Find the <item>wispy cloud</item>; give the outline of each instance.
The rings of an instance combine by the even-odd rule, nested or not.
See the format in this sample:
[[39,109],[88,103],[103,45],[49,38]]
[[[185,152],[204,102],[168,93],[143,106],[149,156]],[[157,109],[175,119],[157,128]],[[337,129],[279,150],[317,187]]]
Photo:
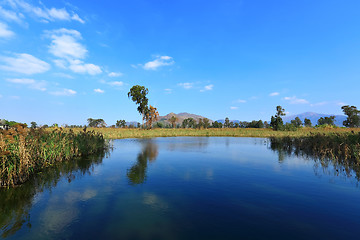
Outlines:
[[119,77],[123,76],[123,73],[119,72],[111,72],[107,75],[110,77]]
[[148,62],[143,65],[143,69],[148,70],[156,70],[160,67],[165,66],[169,66],[174,64],[175,63],[172,57],[168,56],[157,56],[155,60],[151,61]]
[[46,91],[46,85],[47,85],[46,81],[37,81],[33,79],[23,78],[16,78],[12,79],[7,79],[5,80],[11,83],[25,85],[32,89],[43,91]]
[[14,54],[14,57],[2,57],[1,56],[0,61],[6,64],[4,65],[0,65],[0,69],[13,72],[26,74],[30,75],[31,74],[42,73],[47,71],[50,69],[50,65],[47,63],[29,54],[23,53],[19,54]]
[[84,59],[88,51],[82,44],[77,41],[82,39],[80,32],[70,29],[61,28],[56,30],[50,31],[45,31],[45,34],[52,40],[49,48],[49,52],[55,56],[60,58],[71,59]]
[[81,62],[83,61],[77,60],[73,60],[75,61],[70,61],[71,65],[70,63],[69,69],[76,73],[86,73],[92,75],[96,75],[102,73],[102,71],[100,67],[96,65],[92,64],[88,64]]
[[51,95],[60,96],[72,96],[76,95],[77,92],[71,89],[65,89],[61,90],[52,92],[50,92]]
[[231,106],[230,109],[233,110],[237,110],[239,108],[235,106]]
[[179,83],[178,86],[180,86],[184,88],[185,89],[189,89],[193,88],[194,83],[186,82],[184,83]]
[[24,16],[22,13],[20,13],[6,9],[4,9],[1,5],[0,7],[0,18],[4,19],[6,21],[11,22],[15,22],[19,24],[22,23],[22,18],[23,20]]
[[124,85],[125,84],[121,81],[110,81],[112,82],[107,82],[105,83],[111,86],[115,86],[119,87]]
[[101,67],[94,64],[88,63],[84,63],[82,59],[86,58],[88,51],[84,45],[83,45],[78,41],[82,39],[80,32],[70,29],[61,28],[56,30],[50,31],[45,31],[45,34],[52,40],[49,48],[49,52],[56,57],[61,58],[53,60],[56,65],[57,66],[64,69],[69,69],[76,73],[80,73],[94,75],[102,73]]
[[16,35],[15,34],[13,31],[9,30],[7,24],[0,22],[0,38],[10,38]]
[[248,101],[241,99],[236,100],[237,103],[246,103]]
[[8,0],[7,2],[13,9],[18,11],[21,10],[25,13],[26,13],[39,19],[44,22],[57,21],[70,21],[72,20],[77,21],[81,23],[85,23],[85,21],[78,16],[78,14],[69,12],[64,8],[49,8],[45,7],[42,3],[42,6],[35,6],[25,1],[21,0]]
[[304,99],[298,98],[295,96],[291,97],[285,97],[283,98],[284,100],[289,101],[290,104],[306,104],[310,103],[308,101]]
[[165,93],[167,94],[171,94],[172,93],[172,89],[166,88],[168,89],[164,89]]
[[97,93],[104,93],[105,91],[101,89],[97,88],[99,89],[94,89],[94,92]]
[[271,96],[277,96],[281,93],[277,92],[273,92],[269,94],[269,96],[273,97]]
[[212,84],[208,85],[206,85],[202,90],[201,88],[200,92],[210,91],[213,90],[214,85]]

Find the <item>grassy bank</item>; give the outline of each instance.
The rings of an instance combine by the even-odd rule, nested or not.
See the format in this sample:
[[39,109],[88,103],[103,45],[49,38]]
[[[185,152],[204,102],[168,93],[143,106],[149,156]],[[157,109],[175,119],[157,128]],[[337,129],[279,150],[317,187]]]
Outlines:
[[0,186],[12,186],[20,184],[26,181],[33,174],[41,171],[41,170],[58,162],[69,160],[73,158],[93,154],[104,150],[107,146],[106,142],[101,133],[92,131],[80,131],[74,132],[69,130],[65,131],[61,129],[54,129],[45,131],[42,129],[35,130],[24,128],[18,125],[17,128],[6,131],[0,130]]
[[[136,129],[114,128],[90,128],[90,130],[100,133],[105,137],[103,138],[111,139],[134,138],[168,137],[185,136],[218,136],[241,137],[258,137],[262,138],[277,137],[299,137],[308,136],[314,133],[328,134],[337,133],[342,133],[359,132],[360,130],[356,128],[352,129],[348,128],[321,128],[317,129],[311,128],[302,128],[296,131],[274,131],[270,129],[242,128],[233,128],[211,129],[156,129],[148,130]],[[77,129],[72,129],[76,132],[80,132],[83,130],[79,128]]]

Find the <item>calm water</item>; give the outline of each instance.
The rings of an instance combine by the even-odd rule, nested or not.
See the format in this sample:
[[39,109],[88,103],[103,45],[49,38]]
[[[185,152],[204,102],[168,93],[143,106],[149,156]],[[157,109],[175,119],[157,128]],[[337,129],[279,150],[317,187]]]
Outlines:
[[41,173],[34,179],[21,187],[8,190],[0,189],[0,235],[6,239],[272,239],[360,239],[360,191],[354,170],[343,168],[340,163],[302,158],[271,150],[267,139],[210,137],[206,138],[186,137],[176,138],[130,139],[114,141],[114,149],[109,155],[74,161]]

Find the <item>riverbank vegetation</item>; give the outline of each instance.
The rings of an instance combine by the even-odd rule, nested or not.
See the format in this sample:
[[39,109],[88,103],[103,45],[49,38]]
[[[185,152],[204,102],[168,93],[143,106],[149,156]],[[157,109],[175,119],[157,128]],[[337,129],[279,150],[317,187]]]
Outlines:
[[82,130],[75,132],[71,130],[64,131],[62,128],[55,128],[50,130],[38,129],[28,129],[25,125],[17,124],[9,130],[0,130],[0,186],[12,186],[20,184],[26,181],[31,176],[54,164],[74,158],[94,154],[105,150],[108,146],[107,141],[100,132]]

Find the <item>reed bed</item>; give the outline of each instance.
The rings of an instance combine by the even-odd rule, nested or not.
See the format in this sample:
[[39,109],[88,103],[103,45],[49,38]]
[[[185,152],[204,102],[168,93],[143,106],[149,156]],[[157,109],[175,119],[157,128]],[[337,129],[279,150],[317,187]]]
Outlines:
[[321,159],[332,159],[338,161],[342,161],[351,162],[359,166],[360,164],[360,132],[348,132],[344,133],[331,133],[327,134],[321,133],[312,133],[308,136],[296,137],[284,136],[286,137],[271,137],[271,149],[284,151],[290,154],[293,153],[297,155],[301,154]]
[[37,129],[28,129],[20,125],[8,131],[0,131],[0,187],[12,186],[24,183],[32,175],[37,172],[58,162],[69,160],[75,157],[79,157],[93,154],[103,150],[108,147],[107,142],[101,133],[93,131],[79,131],[75,132],[71,130],[65,131],[61,128],[49,130]]
[[[185,136],[210,136],[237,137],[257,137],[261,138],[280,137],[299,137],[308,136],[315,133],[327,134],[338,133],[360,132],[360,129],[356,128],[351,129],[349,128],[330,128],[301,128],[296,131],[275,131],[271,129],[247,128],[225,128],[219,129],[215,128],[207,129],[181,129],[183,128],[175,129],[156,129],[146,130],[142,129],[120,128],[89,128],[94,131],[102,134],[104,138],[111,139],[136,138],[168,137]],[[78,132],[82,131],[81,127],[76,129],[73,131]]]

